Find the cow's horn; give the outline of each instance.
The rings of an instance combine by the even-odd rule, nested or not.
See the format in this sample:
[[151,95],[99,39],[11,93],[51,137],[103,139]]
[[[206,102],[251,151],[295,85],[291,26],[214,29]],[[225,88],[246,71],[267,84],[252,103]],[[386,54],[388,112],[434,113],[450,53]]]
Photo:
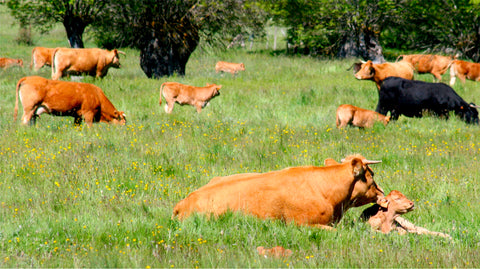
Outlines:
[[379,161],[363,160],[363,164],[367,165],[370,164],[375,164],[383,162],[381,160]]
[[360,60],[361,63],[366,63],[366,61]]
[[470,107],[475,108],[480,108],[480,106],[478,105],[470,104]]
[[117,53],[122,54],[126,56],[126,53],[122,51],[117,50]]

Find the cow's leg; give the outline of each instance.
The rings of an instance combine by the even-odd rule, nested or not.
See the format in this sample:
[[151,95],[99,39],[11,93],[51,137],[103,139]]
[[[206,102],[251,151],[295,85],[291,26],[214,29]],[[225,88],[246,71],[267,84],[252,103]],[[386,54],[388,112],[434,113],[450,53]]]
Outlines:
[[442,78],[442,76],[438,73],[432,73],[435,77],[437,82],[441,82]]
[[[92,126],[95,114],[95,113],[90,111],[85,113],[84,112],[83,117],[84,119],[86,124],[90,127]],[[81,123],[81,119],[82,119],[80,115],[79,114],[76,118],[75,116],[75,124],[77,124],[77,119],[79,122],[78,124]]]
[[172,113],[174,105],[175,102],[173,101],[166,100],[165,111],[165,112],[169,114]]

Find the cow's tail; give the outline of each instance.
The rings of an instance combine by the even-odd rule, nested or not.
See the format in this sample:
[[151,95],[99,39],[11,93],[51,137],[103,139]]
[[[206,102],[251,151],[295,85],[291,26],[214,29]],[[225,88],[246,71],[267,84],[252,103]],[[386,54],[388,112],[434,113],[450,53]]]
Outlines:
[[166,83],[166,82],[162,84],[161,83],[160,89],[159,104],[161,107],[162,101],[163,89]]
[[455,60],[451,61],[447,68],[447,69],[450,68],[450,86],[453,86],[455,83],[456,78],[455,80],[455,78],[457,74],[457,71],[455,67],[457,65],[453,64],[455,63]]
[[53,52],[52,51],[51,62],[52,74],[52,78],[53,80],[56,72],[56,68],[55,59],[57,51],[61,48],[55,48]]
[[20,87],[24,80],[26,80],[26,77],[23,77],[25,78],[20,79],[17,84],[16,89],[16,98],[14,112],[14,121],[16,121],[17,120],[18,108],[19,93]]
[[30,68],[31,70],[34,65],[35,57],[34,58],[35,50],[37,48],[33,48],[35,49],[32,49],[32,54],[31,59]]

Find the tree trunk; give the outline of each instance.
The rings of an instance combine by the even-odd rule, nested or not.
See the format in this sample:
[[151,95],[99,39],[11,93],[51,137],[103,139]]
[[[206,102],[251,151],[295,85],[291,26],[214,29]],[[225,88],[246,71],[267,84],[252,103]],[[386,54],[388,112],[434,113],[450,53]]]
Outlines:
[[171,33],[159,38],[155,36],[162,36],[153,34],[150,40],[142,43],[144,44],[140,49],[140,66],[148,78],[155,78],[157,79],[164,76],[170,76],[176,73],[179,75],[184,76],[187,62],[190,56],[196,48],[200,39],[196,31],[192,30],[187,34],[181,34]]
[[381,63],[385,62],[382,48],[379,42],[377,37],[368,33],[362,32],[357,36],[346,36],[343,41],[337,54],[339,58],[358,57],[362,58],[365,60],[371,60],[377,63]]
[[69,43],[72,48],[84,48],[84,46],[82,38],[84,31],[87,25],[84,21],[79,18],[71,16],[66,16],[64,19],[63,23],[66,30],[67,36]]

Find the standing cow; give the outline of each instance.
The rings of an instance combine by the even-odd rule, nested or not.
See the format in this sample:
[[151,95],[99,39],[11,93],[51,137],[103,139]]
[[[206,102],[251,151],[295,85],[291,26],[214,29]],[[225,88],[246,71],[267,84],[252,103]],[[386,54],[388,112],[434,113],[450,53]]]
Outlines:
[[328,225],[338,222],[349,207],[360,206],[373,202],[380,202],[383,198],[383,190],[377,186],[373,178],[373,173],[369,166],[380,161],[370,161],[360,155],[353,155],[347,157],[342,163],[330,162],[328,166],[322,167],[307,166],[287,168],[282,170],[259,174],[253,173],[232,177],[228,177],[223,180],[219,178],[191,193],[174,207],[173,216],[183,219],[196,212],[218,216],[228,211],[238,211],[265,219],[277,219],[302,225],[324,228],[330,228]]
[[480,81],[480,63],[475,63],[459,60],[454,60],[451,65],[450,70],[450,84],[452,87],[455,83],[457,76],[464,84],[466,79],[467,79],[475,81]]
[[62,77],[70,75],[77,75],[86,74],[98,78],[98,77],[102,78],[107,75],[108,69],[111,67],[116,68],[120,68],[119,54],[126,54],[115,49],[111,51],[95,48],[78,49],[70,48],[56,48],[53,53],[52,62],[52,79],[57,80]]
[[437,80],[437,81],[441,81],[443,75],[448,69],[448,68],[454,59],[454,57],[450,56],[446,56],[426,54],[414,54],[410,55],[400,55],[397,59],[401,58],[405,61],[409,62],[419,74],[427,73],[431,73]]
[[14,114],[14,120],[16,120],[18,108],[19,92],[23,110],[22,123],[26,124],[30,123],[34,124],[37,118],[43,113],[51,114],[57,116],[73,116],[75,124],[80,124],[83,117],[87,125],[91,126],[93,122],[110,122],[123,125],[126,123],[125,114],[117,110],[104,94],[100,88],[92,84],[75,82],[55,81],[36,76],[21,78],[17,83],[16,92],[16,100]]
[[407,79],[413,79],[413,72],[414,68],[410,63],[406,61],[402,61],[393,63],[389,63],[375,64],[369,60],[361,65],[359,71],[355,75],[356,78],[360,80],[373,80],[376,84],[378,90],[383,82],[387,77],[393,76],[400,77]]
[[32,51],[32,55],[30,67],[34,69],[34,71],[37,71],[44,66],[51,66],[52,64],[52,57],[55,50],[55,48],[35,47]]
[[468,123],[478,124],[479,122],[477,107],[474,103],[469,104],[462,99],[452,88],[445,84],[441,83],[432,83],[420,81],[414,81],[396,77],[391,77],[384,80],[379,93],[379,98],[376,110],[379,113],[385,115],[389,112],[391,113],[391,120],[397,120],[399,116],[403,114],[408,117],[422,117],[423,111],[429,111],[439,116],[443,116],[448,119],[449,112],[452,111]]

